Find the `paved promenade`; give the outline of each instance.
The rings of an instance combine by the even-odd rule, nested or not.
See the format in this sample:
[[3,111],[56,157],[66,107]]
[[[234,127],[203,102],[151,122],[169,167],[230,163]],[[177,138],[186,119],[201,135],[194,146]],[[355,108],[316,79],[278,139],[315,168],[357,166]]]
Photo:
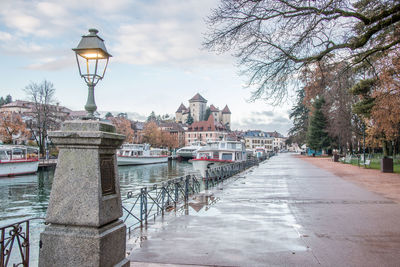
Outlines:
[[141,243],[130,252],[131,266],[175,266],[179,265],[202,266],[400,266],[400,205],[387,198],[371,192],[289,154],[280,154],[224,184],[222,188],[211,191],[212,197],[200,196],[192,200],[187,211],[188,215],[173,217],[149,227]]

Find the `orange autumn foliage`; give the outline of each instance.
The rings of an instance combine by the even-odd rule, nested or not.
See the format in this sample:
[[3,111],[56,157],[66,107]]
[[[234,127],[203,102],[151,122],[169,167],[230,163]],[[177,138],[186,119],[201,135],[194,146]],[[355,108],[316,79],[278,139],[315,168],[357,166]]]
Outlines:
[[380,74],[378,78],[379,83],[376,90],[372,93],[375,98],[375,104],[371,112],[372,123],[371,121],[372,128],[370,132],[371,136],[379,136],[379,133],[386,140],[393,140],[399,137],[400,123],[400,47],[397,49],[389,52],[387,57],[384,58],[378,62],[377,71]]
[[126,136],[125,142],[130,143],[134,142],[133,141],[134,131],[131,127],[131,123],[130,120],[127,119],[122,117],[110,117],[109,119],[116,128],[117,133],[118,133],[122,134]]
[[25,124],[22,120],[21,116],[17,113],[13,112],[4,112],[0,114],[0,139],[5,143],[12,143],[13,139],[16,138],[25,138],[29,136],[29,132],[26,128]]

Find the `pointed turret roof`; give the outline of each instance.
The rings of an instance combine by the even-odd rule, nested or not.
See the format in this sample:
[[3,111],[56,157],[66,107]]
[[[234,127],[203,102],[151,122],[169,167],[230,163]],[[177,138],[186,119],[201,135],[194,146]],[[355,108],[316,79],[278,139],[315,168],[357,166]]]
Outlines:
[[219,109],[217,108],[213,105],[210,106],[210,111],[213,112],[219,112]]
[[182,113],[182,112],[187,110],[187,109],[182,102],[181,104],[176,112],[177,113]]
[[189,100],[189,102],[202,102],[206,103],[207,101],[206,99],[202,97],[198,92],[196,95]]
[[227,104],[222,111],[222,113],[229,114],[231,114],[231,112],[228,107]]

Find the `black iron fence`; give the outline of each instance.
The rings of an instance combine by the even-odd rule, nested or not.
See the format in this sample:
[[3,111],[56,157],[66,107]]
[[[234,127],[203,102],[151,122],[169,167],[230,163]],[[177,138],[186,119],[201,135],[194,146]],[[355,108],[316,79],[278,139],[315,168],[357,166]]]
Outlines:
[[29,266],[30,246],[31,245],[30,240],[30,222],[33,220],[39,220],[44,221],[44,218],[32,218],[8,225],[0,227],[0,267],[4,267],[11,266],[15,267],[24,266],[24,267]]
[[179,202],[186,203],[190,196],[203,190],[208,190],[232,176],[240,172],[253,166],[266,159],[264,156],[263,158],[255,158],[242,162],[236,162],[221,166],[211,168],[206,171],[206,176],[202,177],[196,174],[192,174],[172,179],[160,184],[155,184],[149,187],[142,187],[139,192],[128,192],[126,198],[123,199],[124,223],[126,223],[129,236],[131,231],[148,223],[149,218],[154,220],[158,215],[164,215],[165,211],[170,211],[176,209]]

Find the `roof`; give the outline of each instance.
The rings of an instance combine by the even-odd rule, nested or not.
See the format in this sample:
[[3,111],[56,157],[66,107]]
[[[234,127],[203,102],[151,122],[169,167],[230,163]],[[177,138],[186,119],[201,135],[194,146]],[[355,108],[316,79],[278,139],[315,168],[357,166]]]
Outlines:
[[231,114],[231,112],[228,107],[227,104],[222,111],[222,113],[229,114]]
[[206,99],[202,97],[198,92],[196,95],[189,100],[189,102],[202,102],[206,103],[207,101]]
[[219,109],[217,108],[213,105],[210,106],[210,111],[213,112],[219,112]]
[[160,129],[161,128],[165,128],[163,129],[165,130],[173,131],[184,132],[184,130],[181,124],[174,122],[163,122],[159,124]]
[[69,114],[70,117],[75,118],[86,117],[87,115],[87,111],[83,110],[78,110],[80,111],[71,111]]
[[269,135],[275,138],[284,138],[284,136],[276,131],[272,132],[267,132]]
[[244,135],[244,137],[258,137],[271,138],[271,136],[266,132],[264,132],[260,130],[255,130],[251,131],[247,131]]
[[11,103],[5,104],[1,107],[24,107],[28,108],[33,105],[33,103],[28,101],[18,100],[12,102]]
[[177,113],[182,113],[182,112],[187,110],[187,109],[183,103],[181,103],[181,104],[176,112]]
[[215,122],[214,117],[211,113],[207,121],[200,121],[192,123],[188,128],[189,131],[226,131],[226,127],[220,123],[219,122]]

